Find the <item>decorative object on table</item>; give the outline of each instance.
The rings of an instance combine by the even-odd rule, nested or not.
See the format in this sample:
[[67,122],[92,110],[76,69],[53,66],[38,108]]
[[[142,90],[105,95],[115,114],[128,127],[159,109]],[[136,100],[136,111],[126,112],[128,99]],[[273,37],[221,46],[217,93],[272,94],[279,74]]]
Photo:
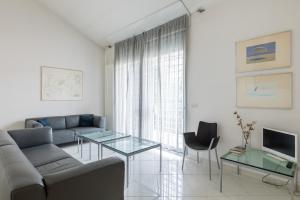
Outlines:
[[291,67],[291,31],[283,32],[265,36],[252,39],[244,41],[236,42],[236,62],[237,72],[244,72],[251,71],[264,70],[285,67]]
[[75,70],[58,68],[42,66],[41,69],[41,99],[44,101],[53,101],[76,100],[82,100],[83,94],[83,71]]
[[237,125],[241,127],[243,138],[245,141],[245,146],[244,144],[245,148],[246,148],[249,143],[248,142],[248,141],[250,138],[252,131],[254,131],[256,122],[254,121],[246,123],[244,121],[241,117],[237,111],[235,111],[234,114],[236,117],[237,121]]
[[242,155],[246,150],[246,148],[241,146],[237,146],[235,147],[230,149],[229,152],[232,153],[236,155]]
[[247,76],[237,77],[236,84],[236,101],[237,107],[267,108],[278,108],[283,109],[292,108],[292,73],[281,73],[279,74],[262,75],[252,76]]

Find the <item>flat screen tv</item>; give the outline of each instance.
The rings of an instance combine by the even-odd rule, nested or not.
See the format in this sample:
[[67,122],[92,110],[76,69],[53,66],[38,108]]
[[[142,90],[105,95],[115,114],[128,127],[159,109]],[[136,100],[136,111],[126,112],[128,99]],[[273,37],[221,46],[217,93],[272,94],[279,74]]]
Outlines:
[[268,128],[263,128],[263,141],[262,148],[263,150],[280,157],[290,161],[297,162],[298,159],[297,134],[272,129]]

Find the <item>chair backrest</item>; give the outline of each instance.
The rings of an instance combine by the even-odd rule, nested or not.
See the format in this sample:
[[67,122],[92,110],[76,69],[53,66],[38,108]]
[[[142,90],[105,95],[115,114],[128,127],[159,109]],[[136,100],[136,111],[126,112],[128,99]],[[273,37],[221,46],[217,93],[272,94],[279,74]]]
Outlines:
[[199,123],[197,134],[197,138],[198,140],[202,145],[209,146],[212,138],[216,138],[217,136],[217,123],[209,123],[201,121]]

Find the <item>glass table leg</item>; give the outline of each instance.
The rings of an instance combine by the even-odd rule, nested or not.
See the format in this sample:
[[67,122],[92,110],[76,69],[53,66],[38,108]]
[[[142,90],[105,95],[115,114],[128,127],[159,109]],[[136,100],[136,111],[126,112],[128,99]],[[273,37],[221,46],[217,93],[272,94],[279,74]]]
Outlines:
[[128,189],[129,183],[129,156],[127,156],[126,159],[126,186]]
[[221,165],[220,168],[220,191],[222,194],[222,183],[223,169],[223,162],[221,158],[220,165]]

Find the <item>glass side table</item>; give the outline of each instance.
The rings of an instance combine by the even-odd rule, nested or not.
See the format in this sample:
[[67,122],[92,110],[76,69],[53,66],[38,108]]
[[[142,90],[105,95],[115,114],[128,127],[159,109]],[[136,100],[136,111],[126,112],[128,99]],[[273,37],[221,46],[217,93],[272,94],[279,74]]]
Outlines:
[[269,153],[261,150],[250,148],[240,155],[232,154],[234,153],[229,152],[220,157],[221,161],[220,182],[220,192],[222,192],[223,187],[222,183],[223,179],[223,162],[228,162],[233,163],[237,165],[237,172],[239,175],[239,166],[243,166],[252,168],[269,173],[270,174],[276,175],[287,178],[291,180],[292,178],[294,186],[294,191],[298,190],[297,189],[297,163],[293,163],[292,167],[287,169],[286,165],[288,161],[284,160],[285,161],[281,161],[275,158],[271,157]]
[[[124,156],[126,156],[126,185],[128,188],[129,182],[129,157],[133,156],[140,153],[151,150],[152,149],[159,148],[160,153],[159,158],[160,162],[159,163],[160,173],[162,169],[162,147],[161,143],[159,143],[145,139],[131,136],[133,137],[128,137],[116,140],[114,140],[102,143],[101,150],[102,153],[103,151],[103,147],[110,150],[118,153]],[[101,160],[103,156],[101,152]]]
[[[100,147],[103,142],[106,142],[119,139],[125,138],[131,136],[126,134],[112,131],[95,131],[97,132],[93,132],[81,134],[76,134],[76,135],[78,139],[78,152],[79,150],[79,144],[81,147],[81,158],[83,153],[82,151],[83,147],[82,146],[83,140],[88,141],[89,143],[89,159],[91,159],[91,143],[97,144],[98,146],[98,159],[99,161],[100,157],[99,153]],[[102,155],[102,152],[101,153]]]

